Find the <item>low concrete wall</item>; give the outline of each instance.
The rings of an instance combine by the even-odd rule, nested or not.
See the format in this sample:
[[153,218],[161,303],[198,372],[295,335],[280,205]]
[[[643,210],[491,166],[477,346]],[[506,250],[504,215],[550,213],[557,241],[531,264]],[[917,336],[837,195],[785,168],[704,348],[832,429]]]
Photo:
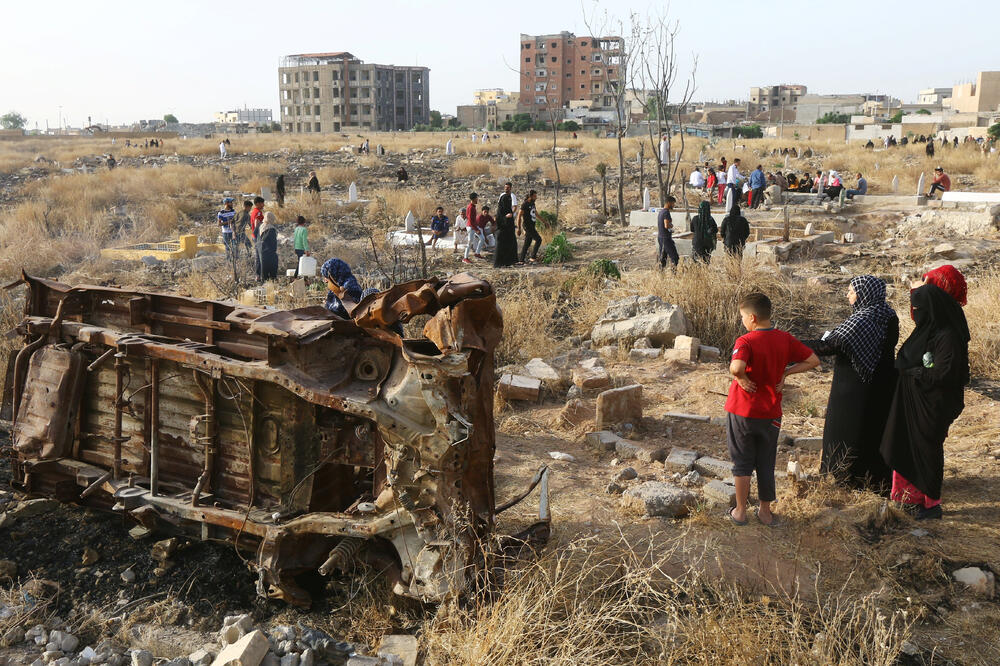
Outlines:
[[1000,192],[954,192],[950,191],[942,194],[941,199],[944,202],[963,202],[986,203],[1000,203]]

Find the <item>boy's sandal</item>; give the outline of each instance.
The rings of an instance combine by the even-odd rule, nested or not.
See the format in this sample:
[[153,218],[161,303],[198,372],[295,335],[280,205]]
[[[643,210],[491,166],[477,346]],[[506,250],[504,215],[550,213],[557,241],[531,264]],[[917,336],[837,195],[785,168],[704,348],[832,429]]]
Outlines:
[[731,522],[738,526],[745,526],[748,524],[748,520],[739,520],[734,517],[733,512],[734,508],[730,508],[727,512],[727,516]]
[[783,524],[778,517],[772,513],[772,519],[771,523],[765,523],[761,521],[759,516],[759,512],[755,512],[758,522],[766,527],[773,528],[779,527]]

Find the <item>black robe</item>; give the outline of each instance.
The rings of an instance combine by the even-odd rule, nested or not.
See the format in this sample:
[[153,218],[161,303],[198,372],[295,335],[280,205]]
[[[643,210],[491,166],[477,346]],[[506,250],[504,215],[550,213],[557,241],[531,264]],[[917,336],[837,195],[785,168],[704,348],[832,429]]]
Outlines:
[[496,228],[496,245],[494,257],[494,267],[504,267],[514,265],[518,259],[518,250],[515,230],[516,220],[514,216],[508,218],[507,214],[513,212],[510,194],[505,193],[500,197],[497,207]]
[[898,374],[894,365],[894,354],[899,335],[898,320],[894,315],[887,324],[881,355],[870,382],[864,383],[853,365],[851,356],[836,342],[816,340],[803,342],[819,356],[835,355],[833,379],[825,417],[821,466],[821,473],[832,475],[837,481],[855,488],[868,488],[886,496],[891,488],[891,470],[881,456],[880,447]]
[[276,279],[278,267],[277,240],[277,231],[275,227],[271,225],[259,235],[257,242],[257,251],[260,270],[260,280],[265,281],[272,279]]
[[943,445],[951,425],[964,409],[964,387],[969,381],[968,349],[969,329],[960,305],[948,294],[931,283],[910,292],[917,326],[900,349],[896,364],[899,376],[881,446],[882,458],[897,472],[930,499],[940,499],[943,479]]

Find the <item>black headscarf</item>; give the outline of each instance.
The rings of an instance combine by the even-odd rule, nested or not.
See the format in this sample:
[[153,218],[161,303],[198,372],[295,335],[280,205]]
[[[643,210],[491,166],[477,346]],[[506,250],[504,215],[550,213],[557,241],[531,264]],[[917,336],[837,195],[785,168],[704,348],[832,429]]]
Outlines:
[[963,385],[968,382],[967,344],[971,338],[966,318],[959,303],[945,291],[933,284],[928,283],[911,291],[911,314],[917,326],[899,350],[896,363],[897,368],[904,369],[924,366],[924,354],[928,351],[931,339],[944,329],[950,329],[956,336],[964,350],[964,359],[959,359],[964,369]]
[[853,278],[850,283],[857,295],[857,299],[853,305],[854,313],[840,325],[831,332],[827,339],[831,341],[838,341],[848,353],[854,368],[863,382],[869,383],[881,357],[888,323],[895,316],[895,312],[886,302],[886,285],[884,281],[872,275],[861,275]]

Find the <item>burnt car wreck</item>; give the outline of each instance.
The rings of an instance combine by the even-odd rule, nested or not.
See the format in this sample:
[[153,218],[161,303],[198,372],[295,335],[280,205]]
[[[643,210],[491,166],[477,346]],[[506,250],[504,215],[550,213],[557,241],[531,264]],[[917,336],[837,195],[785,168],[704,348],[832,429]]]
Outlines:
[[[311,594],[294,580],[299,573],[345,571],[363,562],[390,577],[395,593],[430,602],[464,592],[483,563],[479,543],[494,531],[497,509],[494,490],[493,351],[502,334],[502,319],[491,285],[467,274],[398,285],[362,301],[347,321],[319,307],[277,311],[169,295],[95,286],[74,287],[25,275],[9,288],[25,284],[25,317],[16,330],[25,343],[9,357],[4,405],[12,417],[13,483],[23,492],[125,513],[146,529],[228,542],[254,557],[258,593],[308,606]],[[421,338],[403,339],[391,327],[418,315],[430,315]],[[548,534],[545,472],[539,471],[543,492],[539,537]]]

